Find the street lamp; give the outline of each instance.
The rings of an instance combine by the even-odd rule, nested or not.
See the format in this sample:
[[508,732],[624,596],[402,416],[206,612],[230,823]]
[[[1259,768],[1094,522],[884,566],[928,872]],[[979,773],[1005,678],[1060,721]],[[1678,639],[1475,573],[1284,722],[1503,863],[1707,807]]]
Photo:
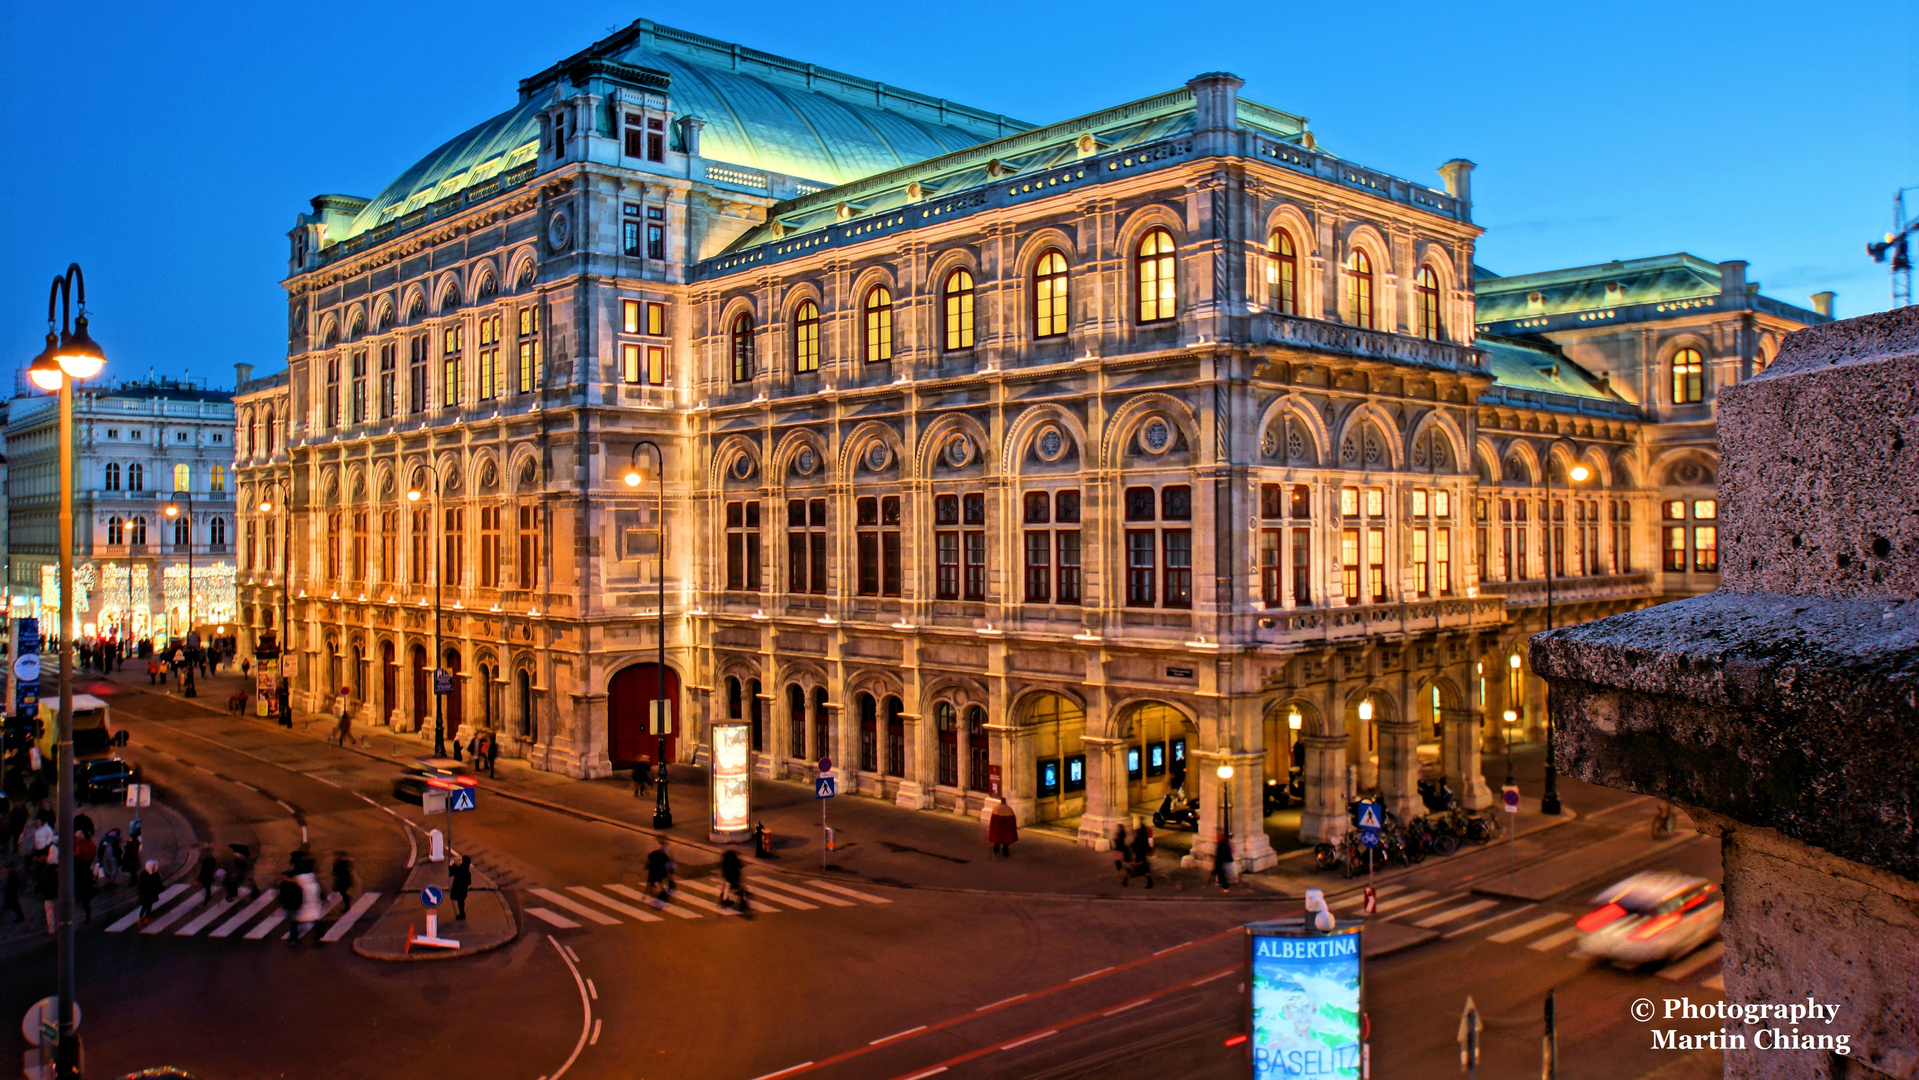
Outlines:
[[[186,545],[188,579],[187,586],[187,618],[185,635],[190,661],[194,650],[193,559],[193,530],[197,525],[197,520],[192,510],[192,494],[190,490],[176,490],[164,511],[165,516],[185,525],[187,541]],[[179,505],[183,497],[187,505],[184,512]],[[177,550],[179,523],[176,527],[175,545]]]
[[659,738],[660,759],[653,824],[655,828],[671,828],[673,821],[668,796],[668,773],[664,740],[671,732],[671,713],[667,699],[665,644],[666,634],[664,512],[665,505],[663,452],[656,442],[641,439],[632,449],[629,467],[623,478],[627,486],[636,488],[644,481],[639,466],[641,448],[650,448],[656,463],[658,490],[658,503],[656,524],[658,565],[657,686],[656,717],[649,717],[651,733]]
[[[1553,595],[1554,566],[1563,544],[1557,532],[1556,519],[1553,510],[1551,465],[1550,460],[1545,470],[1548,513],[1547,531],[1548,541],[1548,554],[1546,570],[1546,607],[1547,631],[1554,629]],[[1557,770],[1554,758],[1555,740],[1555,729],[1549,693],[1546,702],[1546,756],[1541,813],[1556,815],[1562,811],[1557,788]],[[1574,483],[1584,482],[1592,473],[1584,465],[1574,465],[1568,472],[1569,482]]]
[[[441,613],[443,566],[440,546],[437,540],[433,543],[434,553],[433,657],[434,737],[434,757],[445,756],[445,735],[440,688],[441,678],[444,673],[441,638]],[[433,484],[433,517],[439,519],[442,489],[437,467],[424,467],[416,473],[416,479],[422,473],[431,477]],[[423,496],[423,490],[417,484],[406,493],[409,502],[419,502]]]
[[[78,1078],[79,1046],[77,1034],[75,931],[72,912],[75,893],[75,786],[72,726],[74,491],[74,382],[99,375],[105,365],[104,353],[88,334],[84,278],[78,263],[72,263],[63,275],[54,278],[50,289],[45,350],[30,363],[28,374],[35,387],[59,394],[60,499],[58,517],[60,611],[59,698],[56,762],[59,861],[57,865],[56,944],[57,1018],[60,1032],[55,1053],[55,1077]],[[73,293],[78,288],[79,316],[70,321]],[[54,317],[57,302],[62,319],[56,332]]]
[[1216,771],[1221,786],[1222,812],[1222,838],[1230,853],[1231,827],[1231,786],[1230,782],[1236,772],[1230,763],[1221,763]]
[[[268,478],[262,484],[278,491],[286,526],[280,542],[282,556],[280,632],[279,636],[278,681],[276,704],[281,726],[291,727],[290,704],[290,679],[286,674],[286,658],[291,651],[290,632],[290,554],[292,535],[291,507],[286,482],[276,478]],[[273,501],[263,499],[259,506],[260,513],[272,513],[274,509]]]

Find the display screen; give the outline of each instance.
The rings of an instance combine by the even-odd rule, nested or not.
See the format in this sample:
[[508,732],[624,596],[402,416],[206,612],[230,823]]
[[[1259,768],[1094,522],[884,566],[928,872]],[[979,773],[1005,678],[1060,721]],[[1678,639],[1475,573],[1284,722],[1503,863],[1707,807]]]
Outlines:
[[1163,742],[1155,742],[1148,745],[1148,761],[1147,770],[1149,776],[1160,776],[1165,774],[1167,766],[1167,745]]
[[745,832],[749,827],[749,733],[747,724],[732,723],[713,725],[713,829],[722,832]]
[[1086,757],[1082,754],[1067,757],[1065,762],[1066,768],[1064,783],[1064,791],[1069,792],[1080,792],[1085,790],[1086,784]]
[[1251,935],[1251,1037],[1254,1080],[1289,1077],[1356,1077],[1361,1074],[1361,927],[1343,927],[1328,935],[1295,926],[1283,928],[1257,925],[1248,928]]
[[1039,762],[1038,767],[1039,771],[1038,778],[1040,797],[1059,795],[1061,776],[1059,759],[1046,759]]
[[1139,779],[1143,773],[1141,763],[1142,759],[1140,749],[1136,747],[1130,747],[1126,753],[1127,773],[1129,779]]

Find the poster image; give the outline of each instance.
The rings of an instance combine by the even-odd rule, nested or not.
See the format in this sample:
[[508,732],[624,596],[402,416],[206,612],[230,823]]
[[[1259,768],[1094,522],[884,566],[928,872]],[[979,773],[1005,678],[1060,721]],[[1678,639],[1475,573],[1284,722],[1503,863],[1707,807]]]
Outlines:
[[1361,933],[1357,925],[1326,934],[1294,926],[1282,927],[1251,927],[1251,1040],[1254,1080],[1302,1077],[1359,1077],[1361,1072]]

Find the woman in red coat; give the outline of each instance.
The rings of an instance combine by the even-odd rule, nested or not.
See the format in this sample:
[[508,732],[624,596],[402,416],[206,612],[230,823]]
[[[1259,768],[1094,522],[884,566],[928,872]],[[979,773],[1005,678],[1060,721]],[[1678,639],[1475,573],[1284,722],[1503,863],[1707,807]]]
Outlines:
[[987,836],[994,855],[1010,857],[1010,847],[1018,838],[1017,816],[1003,796],[990,814],[987,830]]

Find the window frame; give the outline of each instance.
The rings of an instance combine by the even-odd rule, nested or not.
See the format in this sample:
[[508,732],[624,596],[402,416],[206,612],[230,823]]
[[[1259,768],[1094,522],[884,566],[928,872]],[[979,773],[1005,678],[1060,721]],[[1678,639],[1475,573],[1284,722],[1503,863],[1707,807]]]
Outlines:
[[1266,268],[1268,307],[1276,313],[1294,316],[1298,313],[1298,265],[1297,246],[1289,230],[1282,226],[1276,226],[1268,234]]
[[894,355],[894,304],[891,289],[885,283],[876,283],[867,289],[862,299],[863,353],[865,364],[890,363]]
[[805,299],[795,308],[793,327],[793,369],[796,374],[810,374],[819,372],[821,365],[821,323],[818,305],[812,299]]
[[741,311],[729,323],[729,352],[732,384],[751,383],[756,375],[756,362],[754,354],[754,320],[751,312]]
[[1178,317],[1177,245],[1169,229],[1156,225],[1146,231],[1134,246],[1134,322],[1141,327],[1173,322]]
[[1416,311],[1419,320],[1416,329],[1418,336],[1435,341],[1444,340],[1444,330],[1438,274],[1429,264],[1421,264],[1415,275]]
[[1705,363],[1701,349],[1688,345],[1680,348],[1674,352],[1670,361],[1671,373],[1671,400],[1675,406],[1703,403],[1704,397]]
[[1364,247],[1355,245],[1342,265],[1346,288],[1347,313],[1352,325],[1376,330],[1377,311],[1376,306],[1375,274],[1370,256]]
[[1063,252],[1055,246],[1044,251],[1035,262],[1033,274],[1033,331],[1035,339],[1048,339],[1066,336],[1070,329],[1070,267]]
[[974,276],[967,267],[954,267],[945,276],[942,286],[942,336],[944,353],[970,351],[975,345],[976,288]]

